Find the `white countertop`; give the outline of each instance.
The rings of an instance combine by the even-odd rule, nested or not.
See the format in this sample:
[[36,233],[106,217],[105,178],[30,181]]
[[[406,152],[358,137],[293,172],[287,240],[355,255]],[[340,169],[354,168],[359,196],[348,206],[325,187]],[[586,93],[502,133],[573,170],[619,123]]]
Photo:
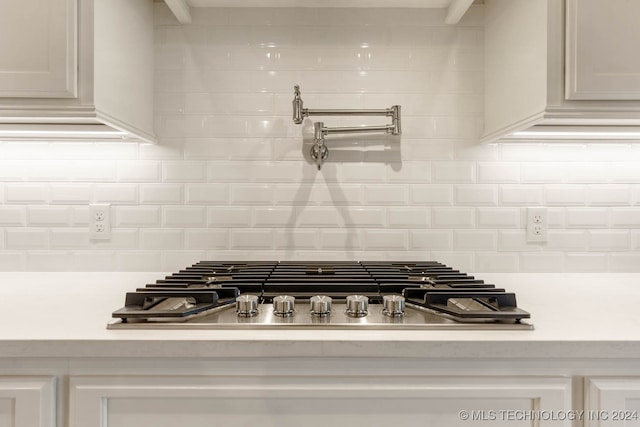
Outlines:
[[522,358],[548,357],[563,358],[637,358],[640,353],[640,274],[474,274],[479,278],[516,293],[518,306],[530,312],[535,331],[456,331],[289,330],[106,330],[106,323],[111,320],[111,312],[123,305],[125,293],[167,274],[162,272],[144,273],[0,273],[0,357],[277,357],[284,356],[344,357],[370,355],[375,357]]

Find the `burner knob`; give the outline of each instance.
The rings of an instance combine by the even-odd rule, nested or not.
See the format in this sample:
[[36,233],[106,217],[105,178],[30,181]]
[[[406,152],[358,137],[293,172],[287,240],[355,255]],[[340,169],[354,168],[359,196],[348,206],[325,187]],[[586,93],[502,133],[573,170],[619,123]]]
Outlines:
[[236,312],[238,316],[243,317],[252,317],[256,315],[258,311],[258,297],[255,295],[248,295],[243,294],[236,298]]
[[332,298],[327,296],[313,296],[310,300],[310,310],[312,315],[320,317],[327,316],[330,314],[332,305]]
[[295,303],[295,298],[287,295],[277,296],[273,298],[273,311],[274,315],[283,317],[287,317],[293,315],[294,311]]
[[368,312],[368,307],[369,297],[362,295],[349,295],[346,299],[346,315],[353,317],[362,317],[367,316]]
[[383,312],[386,316],[395,317],[399,317],[404,315],[405,307],[405,299],[403,296],[395,295],[384,295],[383,298]]

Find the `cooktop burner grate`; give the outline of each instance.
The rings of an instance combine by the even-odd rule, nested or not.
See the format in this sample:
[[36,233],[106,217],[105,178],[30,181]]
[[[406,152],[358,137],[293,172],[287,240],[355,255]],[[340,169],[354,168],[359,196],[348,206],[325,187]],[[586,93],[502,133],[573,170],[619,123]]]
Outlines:
[[532,329],[531,324],[522,321],[531,315],[517,306],[515,294],[437,262],[377,262],[237,261],[201,261],[126,295],[125,306],[112,313],[118,320],[109,324],[110,328],[182,327],[205,328],[260,328],[295,327],[431,329],[442,327],[466,327]]

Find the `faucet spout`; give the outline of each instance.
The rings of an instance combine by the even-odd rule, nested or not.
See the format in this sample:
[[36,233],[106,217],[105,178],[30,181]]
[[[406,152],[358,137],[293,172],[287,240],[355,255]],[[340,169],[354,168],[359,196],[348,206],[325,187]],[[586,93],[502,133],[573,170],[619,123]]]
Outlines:
[[311,157],[315,160],[318,170],[320,170],[323,162],[328,156],[328,149],[325,144],[325,130],[323,122],[315,122],[314,125],[314,143],[310,150]]

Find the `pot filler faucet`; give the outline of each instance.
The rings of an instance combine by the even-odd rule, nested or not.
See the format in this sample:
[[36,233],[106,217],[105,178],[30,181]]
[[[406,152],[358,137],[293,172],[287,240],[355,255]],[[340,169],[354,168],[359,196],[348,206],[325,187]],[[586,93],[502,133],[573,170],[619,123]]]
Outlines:
[[325,137],[330,134],[335,133],[364,133],[381,132],[393,135],[401,135],[401,120],[400,116],[401,106],[395,105],[386,109],[312,109],[304,108],[299,85],[294,85],[293,114],[293,120],[295,124],[301,124],[304,118],[312,115],[327,116],[386,116],[392,118],[392,123],[387,125],[377,126],[341,127],[325,127],[323,122],[314,122],[314,143],[309,153],[316,163],[319,171],[322,164],[328,157],[328,149],[325,143]]

